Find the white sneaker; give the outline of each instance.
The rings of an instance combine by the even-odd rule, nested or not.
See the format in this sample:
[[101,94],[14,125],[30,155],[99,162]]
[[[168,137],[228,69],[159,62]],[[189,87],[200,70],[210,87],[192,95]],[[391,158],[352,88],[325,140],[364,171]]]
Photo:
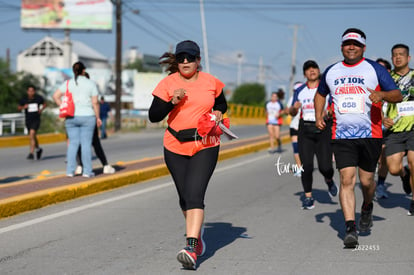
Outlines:
[[79,175],[82,174],[83,169],[82,166],[80,166],[78,165],[75,171],[75,175]]
[[90,174],[83,174],[82,176],[86,178],[90,178],[95,177],[95,174],[93,172]]
[[103,168],[103,173],[106,174],[111,174],[115,173],[116,170],[110,165],[105,165]]
[[299,169],[295,171],[293,175],[296,177],[301,177],[301,170]]

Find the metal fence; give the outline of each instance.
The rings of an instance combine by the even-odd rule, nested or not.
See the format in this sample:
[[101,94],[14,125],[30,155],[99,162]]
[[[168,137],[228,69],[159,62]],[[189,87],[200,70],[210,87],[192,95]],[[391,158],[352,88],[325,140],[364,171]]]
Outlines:
[[25,126],[25,117],[24,113],[11,113],[7,114],[0,114],[0,136],[7,135],[15,135],[21,133],[27,135],[28,133],[27,129]]

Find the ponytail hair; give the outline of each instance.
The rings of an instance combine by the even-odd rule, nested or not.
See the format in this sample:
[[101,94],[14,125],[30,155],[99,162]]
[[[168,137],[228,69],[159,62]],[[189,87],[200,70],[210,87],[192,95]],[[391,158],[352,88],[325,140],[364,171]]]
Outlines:
[[72,68],[73,70],[76,86],[77,84],[77,80],[78,76],[83,74],[83,73],[86,68],[82,62],[78,61],[79,62],[74,63]]
[[179,71],[178,66],[178,62],[177,64],[176,58],[174,54],[170,52],[166,52],[159,58],[160,60],[159,64],[162,66],[166,66],[167,67],[166,70],[170,74],[172,74]]

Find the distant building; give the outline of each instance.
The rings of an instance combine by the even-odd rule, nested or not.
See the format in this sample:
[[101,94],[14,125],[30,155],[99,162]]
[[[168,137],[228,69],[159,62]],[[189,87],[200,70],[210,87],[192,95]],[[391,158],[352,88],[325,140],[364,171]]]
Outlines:
[[140,52],[139,52],[137,47],[133,46],[134,47],[130,47],[128,51],[124,53],[123,64],[125,65],[132,64],[138,60],[142,61],[141,62],[141,67],[139,68],[134,68],[137,69],[139,73],[140,72],[162,72],[162,68],[159,63],[160,61],[160,56],[154,55],[144,54]]
[[107,58],[98,52],[80,41],[66,41],[68,40],[60,41],[48,36],[46,36],[27,49],[23,51],[18,55],[16,68],[18,72],[24,71],[37,76],[43,76],[47,68],[51,68],[64,69],[71,68],[73,63],[77,61],[83,62],[87,68],[102,69],[112,69]]

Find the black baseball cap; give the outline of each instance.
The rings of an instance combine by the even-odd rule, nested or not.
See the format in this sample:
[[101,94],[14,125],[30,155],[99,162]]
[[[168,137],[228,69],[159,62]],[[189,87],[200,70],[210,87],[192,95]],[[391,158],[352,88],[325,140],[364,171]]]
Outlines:
[[304,74],[306,70],[310,68],[315,68],[319,69],[319,68],[318,64],[314,61],[313,60],[309,60],[305,62],[303,66],[303,72]]
[[194,56],[200,56],[200,49],[198,45],[193,41],[189,40],[185,40],[177,44],[176,47],[175,55],[182,53],[186,53],[190,54]]

